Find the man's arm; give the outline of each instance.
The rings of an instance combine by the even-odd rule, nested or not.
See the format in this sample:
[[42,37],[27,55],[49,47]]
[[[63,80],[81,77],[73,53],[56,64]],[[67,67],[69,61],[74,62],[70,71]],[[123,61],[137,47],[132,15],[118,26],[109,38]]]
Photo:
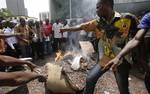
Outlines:
[[87,32],[94,32],[96,30],[97,26],[97,20],[92,20],[81,24],[74,27],[67,28],[61,29],[62,32],[67,31],[75,31],[73,32],[83,30]]
[[0,55],[0,65],[8,65],[12,66],[19,65],[24,65],[25,64],[29,66],[32,71],[36,66],[36,65],[28,61],[19,60],[19,59],[12,57],[8,56]]
[[116,68],[119,64],[119,60],[124,56],[129,53],[132,49],[136,47],[140,42],[141,41],[148,30],[144,29],[140,29],[132,40],[127,43],[126,45],[117,56],[108,63],[104,68],[104,69],[108,69],[108,68],[112,67],[113,70],[116,70]]
[[18,36],[17,35],[17,39],[26,43],[27,43],[29,42],[21,37],[25,34],[20,32],[20,30],[19,26],[16,26],[14,29],[15,34],[16,34],[20,33],[22,35]]
[[126,55],[127,54],[134,48],[138,45],[143,38],[147,31],[146,29],[140,29],[132,40],[127,43],[127,44],[117,56],[118,59],[119,57],[119,59]]
[[62,32],[69,31],[73,31],[73,32],[82,30],[81,26],[77,26],[75,27],[63,28],[59,30]]
[[47,76],[45,76],[45,75],[32,72],[29,72],[19,71],[17,72],[0,72],[1,77],[0,78],[0,86],[16,86],[25,84],[35,79],[38,79],[39,82],[46,82],[47,78]]
[[16,34],[0,34],[0,38],[6,38],[16,36],[20,36],[22,34],[18,33],[14,33]]

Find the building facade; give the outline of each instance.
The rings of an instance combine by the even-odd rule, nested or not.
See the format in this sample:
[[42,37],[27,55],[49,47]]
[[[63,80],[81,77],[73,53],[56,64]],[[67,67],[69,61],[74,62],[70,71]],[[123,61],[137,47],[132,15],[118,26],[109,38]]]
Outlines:
[[134,14],[139,15],[144,12],[149,11],[150,11],[149,4],[150,6],[150,0],[115,0],[115,9],[120,12],[129,12]]
[[[50,19],[52,19],[53,20],[61,18],[63,19],[74,18],[80,18],[87,17],[87,16],[92,18],[95,17],[96,13],[95,11],[96,5],[97,0],[91,0],[93,1],[89,0],[49,0],[49,4],[50,8],[49,7]],[[149,8],[150,2],[150,0],[113,0],[115,1],[115,5],[114,7],[116,11],[121,12],[129,12],[135,14],[139,15],[138,14],[144,11],[146,11],[150,10]]]
[[43,20],[48,19],[50,18],[50,16],[49,12],[43,12],[39,13],[39,20],[45,21]]
[[18,16],[27,16],[26,13],[27,15],[27,10],[25,8],[24,0],[6,0],[6,4],[9,11],[10,10],[13,15]]
[[74,18],[81,18],[87,16],[91,16],[95,15],[95,9],[96,1],[98,0],[92,0],[92,2],[89,0],[49,0],[50,7],[49,11],[50,9],[50,15],[51,19],[57,19],[61,18],[65,19]]

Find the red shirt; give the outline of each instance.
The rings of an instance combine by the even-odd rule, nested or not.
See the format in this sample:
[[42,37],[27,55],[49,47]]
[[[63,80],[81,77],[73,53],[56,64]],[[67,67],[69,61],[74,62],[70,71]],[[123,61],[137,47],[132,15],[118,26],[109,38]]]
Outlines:
[[51,24],[45,25],[47,24],[43,25],[44,32],[45,36],[50,36],[48,35],[52,34],[52,25]]

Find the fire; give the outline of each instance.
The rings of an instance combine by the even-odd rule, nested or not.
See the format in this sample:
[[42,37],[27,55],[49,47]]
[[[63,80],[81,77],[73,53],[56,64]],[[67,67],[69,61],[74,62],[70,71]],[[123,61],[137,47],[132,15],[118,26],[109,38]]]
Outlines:
[[62,60],[63,58],[63,54],[61,50],[60,50],[56,53],[55,62],[58,62]]
[[87,65],[86,61],[80,53],[76,52],[72,52],[70,51],[64,52],[60,50],[56,53],[55,62],[56,62],[60,63],[58,62],[65,60],[63,59],[69,56],[72,56],[74,58],[72,59],[71,60],[70,62],[69,60],[70,65],[73,70],[86,69],[87,69],[88,63]]

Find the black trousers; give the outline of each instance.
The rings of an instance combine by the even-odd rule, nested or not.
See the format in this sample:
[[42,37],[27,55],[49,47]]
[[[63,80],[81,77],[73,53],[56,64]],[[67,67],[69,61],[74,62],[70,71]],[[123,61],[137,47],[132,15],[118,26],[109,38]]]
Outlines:
[[145,76],[144,80],[145,84],[146,87],[149,94],[150,94],[150,74],[148,73],[146,73]]
[[[123,63],[119,66],[118,71],[114,73],[115,75],[115,76],[117,83],[120,93],[121,94],[129,94],[129,90],[128,88],[129,82],[128,84],[129,71],[130,67],[131,67],[129,63],[127,63],[124,59],[124,63]],[[89,72],[86,79],[86,84],[85,88],[83,92],[83,94],[92,94],[94,93],[94,89],[96,84],[98,80],[107,70],[102,71],[102,69],[99,64],[96,64]]]
[[53,46],[54,52],[58,52],[56,51],[61,50],[61,42],[62,42],[61,38],[54,38]]
[[7,45],[6,52],[3,54],[14,57],[19,58],[20,54],[21,54],[19,44],[14,44],[12,45],[16,48],[15,49],[14,51],[9,45]]
[[146,37],[145,39],[144,37],[144,48],[145,52],[144,50],[145,54],[145,57],[144,57],[146,61],[145,60],[145,65],[143,65],[147,67],[145,67],[146,71],[144,81],[149,94],[150,94],[150,37]]
[[[6,53],[5,51],[4,55],[12,56],[11,57],[19,58],[19,57],[21,54],[20,48],[19,44],[14,44],[12,45],[16,48],[15,49],[14,51],[8,44],[7,46]],[[12,66],[12,68],[9,68],[9,66],[0,66],[0,71],[5,71],[7,70],[5,69],[10,69],[6,71],[18,71],[25,69],[24,68],[22,65],[14,65],[16,66]],[[4,68],[1,68],[2,67]]]

